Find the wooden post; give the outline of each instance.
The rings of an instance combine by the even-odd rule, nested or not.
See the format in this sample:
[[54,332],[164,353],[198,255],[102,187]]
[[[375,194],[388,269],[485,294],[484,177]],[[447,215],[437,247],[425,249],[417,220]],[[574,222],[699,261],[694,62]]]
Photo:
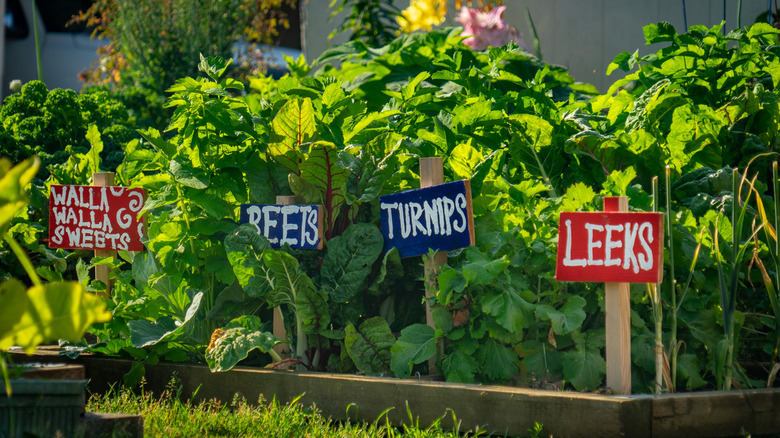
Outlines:
[[[105,293],[101,295],[105,298],[110,298],[112,285],[110,278],[110,273],[109,266],[105,265],[100,265],[95,267],[95,279],[103,282],[106,286]],[[114,186],[114,173],[110,172],[93,173],[93,186],[105,187],[106,186]],[[116,257],[116,251],[112,250],[95,250],[95,257]]]
[[[284,340],[288,339],[282,313],[280,307],[275,307],[273,313],[273,335],[280,339]],[[296,196],[276,196],[276,203],[280,205],[294,205],[296,201]],[[290,351],[289,348],[289,344],[277,344],[274,349],[283,359],[288,357]]]
[[[630,328],[630,296],[629,283],[619,282],[606,282],[605,287],[606,339],[606,386],[616,394],[631,394],[631,351]],[[628,197],[620,197],[605,197],[603,211],[608,212],[628,212]]]
[[[435,325],[429,300],[435,297],[438,290],[437,276],[438,276],[439,267],[447,263],[447,251],[436,252],[432,262],[426,261],[424,269],[425,277],[426,313],[426,321],[429,326],[435,330]],[[419,159],[419,164],[420,184],[421,188],[427,187],[444,183],[443,170],[443,159],[440,157],[428,157]],[[436,360],[439,355],[443,353],[444,346],[443,339],[438,339],[436,345],[437,355],[429,360],[429,374],[433,375],[438,373],[436,366]]]

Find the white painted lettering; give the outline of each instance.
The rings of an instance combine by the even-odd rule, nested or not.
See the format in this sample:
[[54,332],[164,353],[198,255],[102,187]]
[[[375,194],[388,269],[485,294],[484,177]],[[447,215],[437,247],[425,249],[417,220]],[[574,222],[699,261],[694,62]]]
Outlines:
[[280,212],[281,208],[277,206],[265,206],[263,209],[263,217],[264,225],[263,234],[268,238],[270,243],[275,244],[279,243],[279,239],[275,237],[271,237],[271,228],[277,225],[278,221],[271,219],[271,214],[278,215]]
[[640,268],[644,270],[650,270],[653,266],[653,262],[652,251],[648,244],[653,242],[653,228],[651,222],[643,222],[639,227],[639,239],[644,253],[637,254]]
[[398,209],[398,203],[390,203],[392,204],[384,203],[380,203],[380,210],[387,210],[387,216],[388,236],[389,240],[394,238],[393,217],[392,211]]
[[623,243],[621,240],[612,240],[612,232],[619,232],[623,231],[623,225],[605,225],[606,232],[605,243],[605,257],[604,266],[618,266],[622,263],[620,258],[612,258],[612,249],[621,248]]
[[293,214],[298,214],[300,210],[299,206],[291,205],[286,205],[281,208],[282,218],[282,238],[280,243],[283,245],[288,242],[291,245],[297,245],[298,239],[292,237],[288,237],[288,232],[297,230],[299,228],[297,224],[293,223],[288,220],[289,216]]
[[594,237],[593,235],[594,231],[604,231],[604,227],[600,225],[596,224],[586,223],[585,227],[587,230],[588,241],[587,252],[587,264],[589,265],[600,266],[604,264],[604,261],[600,259],[595,259],[593,253],[593,248],[602,248],[602,243],[600,240],[594,241]]

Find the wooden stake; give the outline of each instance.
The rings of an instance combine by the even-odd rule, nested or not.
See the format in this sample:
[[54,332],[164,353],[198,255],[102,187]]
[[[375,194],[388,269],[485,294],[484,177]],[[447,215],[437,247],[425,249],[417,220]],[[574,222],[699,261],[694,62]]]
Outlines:
[[[630,321],[630,296],[629,283],[617,283],[607,282],[605,286],[606,338],[606,377],[607,387],[617,394],[631,394],[631,360]],[[628,212],[628,197],[604,197],[604,212]]]
[[[103,282],[106,286],[105,293],[101,294],[104,298],[110,298],[111,296],[112,283],[110,279],[110,271],[108,265],[99,265],[95,267],[95,279]],[[103,187],[115,185],[114,180],[114,173],[110,172],[93,173],[93,186]],[[112,250],[95,250],[95,257],[116,257],[116,251]]]
[[[280,307],[275,307],[273,313],[273,335],[280,339],[284,340],[288,339],[282,313]],[[289,344],[278,344],[272,348],[283,358],[283,359],[289,357],[289,351],[290,353]],[[280,205],[294,205],[296,201],[296,196],[276,196],[276,203]]]
[[[435,255],[432,261],[426,261],[424,269],[425,277],[426,313],[426,321],[429,326],[435,330],[435,326],[431,307],[428,300],[434,298],[438,290],[437,275],[438,277],[439,267],[447,263],[447,251],[438,251]],[[421,188],[427,187],[444,183],[443,170],[443,161],[441,157],[429,157],[420,159],[419,163],[420,183]],[[436,346],[437,355],[429,360],[429,374],[433,375],[438,373],[436,366],[436,360],[439,355],[443,353],[444,348],[443,339],[437,339]]]

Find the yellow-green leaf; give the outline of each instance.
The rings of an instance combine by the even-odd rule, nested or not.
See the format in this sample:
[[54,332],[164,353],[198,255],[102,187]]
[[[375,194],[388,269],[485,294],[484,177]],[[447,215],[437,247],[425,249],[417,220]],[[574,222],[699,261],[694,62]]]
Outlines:
[[95,295],[87,294],[83,285],[77,282],[56,282],[30,288],[26,293],[29,299],[27,310],[12,330],[13,343],[22,347],[29,353],[33,352],[37,346],[44,342],[62,339],[76,341],[80,339],[84,332],[92,323],[105,322],[111,319],[111,313],[107,311],[103,300]]

